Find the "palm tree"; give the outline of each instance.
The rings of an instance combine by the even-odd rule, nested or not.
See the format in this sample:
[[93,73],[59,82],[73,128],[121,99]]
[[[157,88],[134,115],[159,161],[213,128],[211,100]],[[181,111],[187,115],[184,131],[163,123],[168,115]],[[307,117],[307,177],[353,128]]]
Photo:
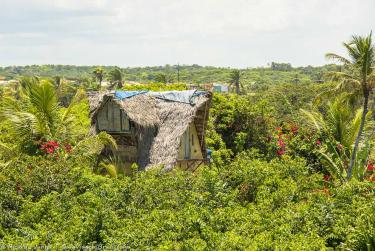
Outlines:
[[122,73],[120,69],[116,67],[108,73],[108,78],[110,82],[113,85],[111,86],[112,88],[116,85],[120,88],[122,88],[123,85],[122,80]]
[[164,83],[162,84],[172,83],[174,80],[173,76],[169,74],[165,74],[165,73],[160,72],[158,73],[154,76],[154,81],[157,83]]
[[166,84],[168,82],[167,77],[167,75],[163,73],[159,73],[155,75],[154,80],[155,82],[160,83]]
[[374,70],[375,64],[375,49],[372,43],[372,31],[368,36],[364,37],[360,36],[353,36],[351,40],[347,43],[342,43],[348,52],[349,58],[344,57],[333,53],[326,54],[326,58],[334,60],[343,63],[345,72],[339,72],[331,73],[331,75],[336,77],[341,80],[340,87],[347,88],[347,87],[351,88],[354,93],[360,91],[363,100],[361,122],[356,138],[351,156],[347,174],[347,180],[351,178],[356,159],[361,137],[364,131],[365,122],[368,111],[369,100],[375,80]]
[[[347,174],[352,145],[353,145],[360,127],[362,109],[358,109],[353,113],[353,106],[348,98],[348,94],[345,93],[335,98],[333,102],[328,102],[324,112],[320,112],[318,108],[312,111],[308,111],[301,109],[302,113],[306,116],[308,122],[313,126],[325,143],[318,153],[321,157],[323,163],[331,174],[342,181],[344,181],[345,173]],[[368,156],[363,156],[366,161]]]
[[232,72],[230,74],[230,85],[234,85],[236,89],[236,93],[239,94],[240,94],[240,84],[241,76],[242,74],[240,70],[234,69],[236,70],[232,70]]
[[[25,78],[20,81],[21,85],[18,99],[11,96],[4,97],[1,101],[0,108],[0,120],[6,120],[10,125],[10,131],[15,137],[19,144],[21,151],[31,154],[35,154],[39,146],[44,142],[57,139],[61,142],[71,142],[77,139],[76,135],[71,135],[75,128],[73,109],[84,97],[84,92],[79,89],[67,108],[63,108],[59,105],[55,89],[53,83],[49,80],[41,80],[34,78]],[[105,133],[100,135],[82,137],[80,141],[73,143],[78,151],[83,148],[85,153],[92,153],[98,151],[106,145],[115,145],[113,139]],[[86,150],[89,146],[93,151]]]
[[94,77],[99,83],[99,89],[101,89],[101,84],[104,78],[104,72],[103,68],[99,67],[95,69],[94,69],[93,73]]

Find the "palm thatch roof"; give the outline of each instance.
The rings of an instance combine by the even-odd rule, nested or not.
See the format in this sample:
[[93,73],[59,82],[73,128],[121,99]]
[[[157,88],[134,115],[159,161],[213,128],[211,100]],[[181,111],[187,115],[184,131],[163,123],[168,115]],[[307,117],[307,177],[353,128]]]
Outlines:
[[[203,156],[206,158],[206,150],[205,146],[204,133],[207,123],[211,98],[211,92],[202,92],[193,99],[191,103],[173,101],[162,98],[164,93],[144,93],[134,96],[128,98],[120,99],[115,96],[113,92],[107,92],[105,93],[89,93],[90,109],[90,113],[92,121],[93,131],[95,131],[96,125],[96,117],[101,108],[110,100],[115,101],[135,124],[136,131],[139,149],[138,154],[138,164],[141,169],[146,169],[158,166],[163,165],[166,170],[173,168],[177,161],[178,152],[182,136],[191,122],[194,122],[197,130]],[[173,93],[179,95],[179,92]]]

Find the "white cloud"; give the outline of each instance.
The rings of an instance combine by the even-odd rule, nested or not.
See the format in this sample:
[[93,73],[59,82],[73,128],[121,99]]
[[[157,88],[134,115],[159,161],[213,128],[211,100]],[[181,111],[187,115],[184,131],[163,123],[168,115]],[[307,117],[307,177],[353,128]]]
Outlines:
[[227,66],[252,66],[263,65],[272,61],[287,61],[295,65],[324,64],[324,53],[328,51],[342,52],[341,43],[355,33],[364,34],[375,28],[375,20],[372,15],[375,5],[373,0],[242,0],[182,0],[178,1],[170,0],[79,0],[31,0],[27,1],[15,0],[2,0],[2,15],[0,15],[0,65],[43,63],[80,64],[116,64],[121,66],[167,64],[179,63]]

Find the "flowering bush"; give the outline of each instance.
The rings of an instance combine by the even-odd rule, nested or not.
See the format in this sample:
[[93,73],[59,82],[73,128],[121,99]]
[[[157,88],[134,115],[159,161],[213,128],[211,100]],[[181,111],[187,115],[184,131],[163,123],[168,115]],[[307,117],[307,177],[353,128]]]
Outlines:
[[285,123],[271,131],[266,140],[268,144],[268,154],[271,159],[275,157],[280,157],[287,154],[293,157],[302,157],[307,159],[309,165],[312,165],[319,169],[319,164],[317,156],[314,154],[314,150],[320,148],[322,144],[321,140],[317,135],[310,131],[306,128],[297,126],[292,122],[288,123]]
[[44,155],[51,155],[55,157],[59,157],[62,154],[68,154],[72,152],[72,148],[71,144],[67,143],[63,144],[63,145],[54,140],[52,140],[41,144],[40,149]]
[[46,154],[53,154],[58,150],[59,146],[58,142],[54,141],[49,141],[41,145],[40,149]]

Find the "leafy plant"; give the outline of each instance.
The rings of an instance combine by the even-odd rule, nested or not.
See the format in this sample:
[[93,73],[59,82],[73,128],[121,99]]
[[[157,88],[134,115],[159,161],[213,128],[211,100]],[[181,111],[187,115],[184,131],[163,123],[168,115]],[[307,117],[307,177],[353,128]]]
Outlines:
[[365,128],[365,122],[369,107],[368,109],[370,95],[375,83],[375,75],[373,74],[375,65],[375,48],[372,42],[372,33],[365,37],[353,36],[351,41],[343,44],[349,55],[349,59],[333,53],[329,53],[325,56],[330,59],[337,60],[342,63],[347,68],[347,72],[338,72],[330,74],[341,80],[340,86],[351,86],[353,92],[362,92],[363,102],[362,113],[359,127],[350,160],[349,166],[347,172],[347,179],[350,179],[354,168],[361,138]]

